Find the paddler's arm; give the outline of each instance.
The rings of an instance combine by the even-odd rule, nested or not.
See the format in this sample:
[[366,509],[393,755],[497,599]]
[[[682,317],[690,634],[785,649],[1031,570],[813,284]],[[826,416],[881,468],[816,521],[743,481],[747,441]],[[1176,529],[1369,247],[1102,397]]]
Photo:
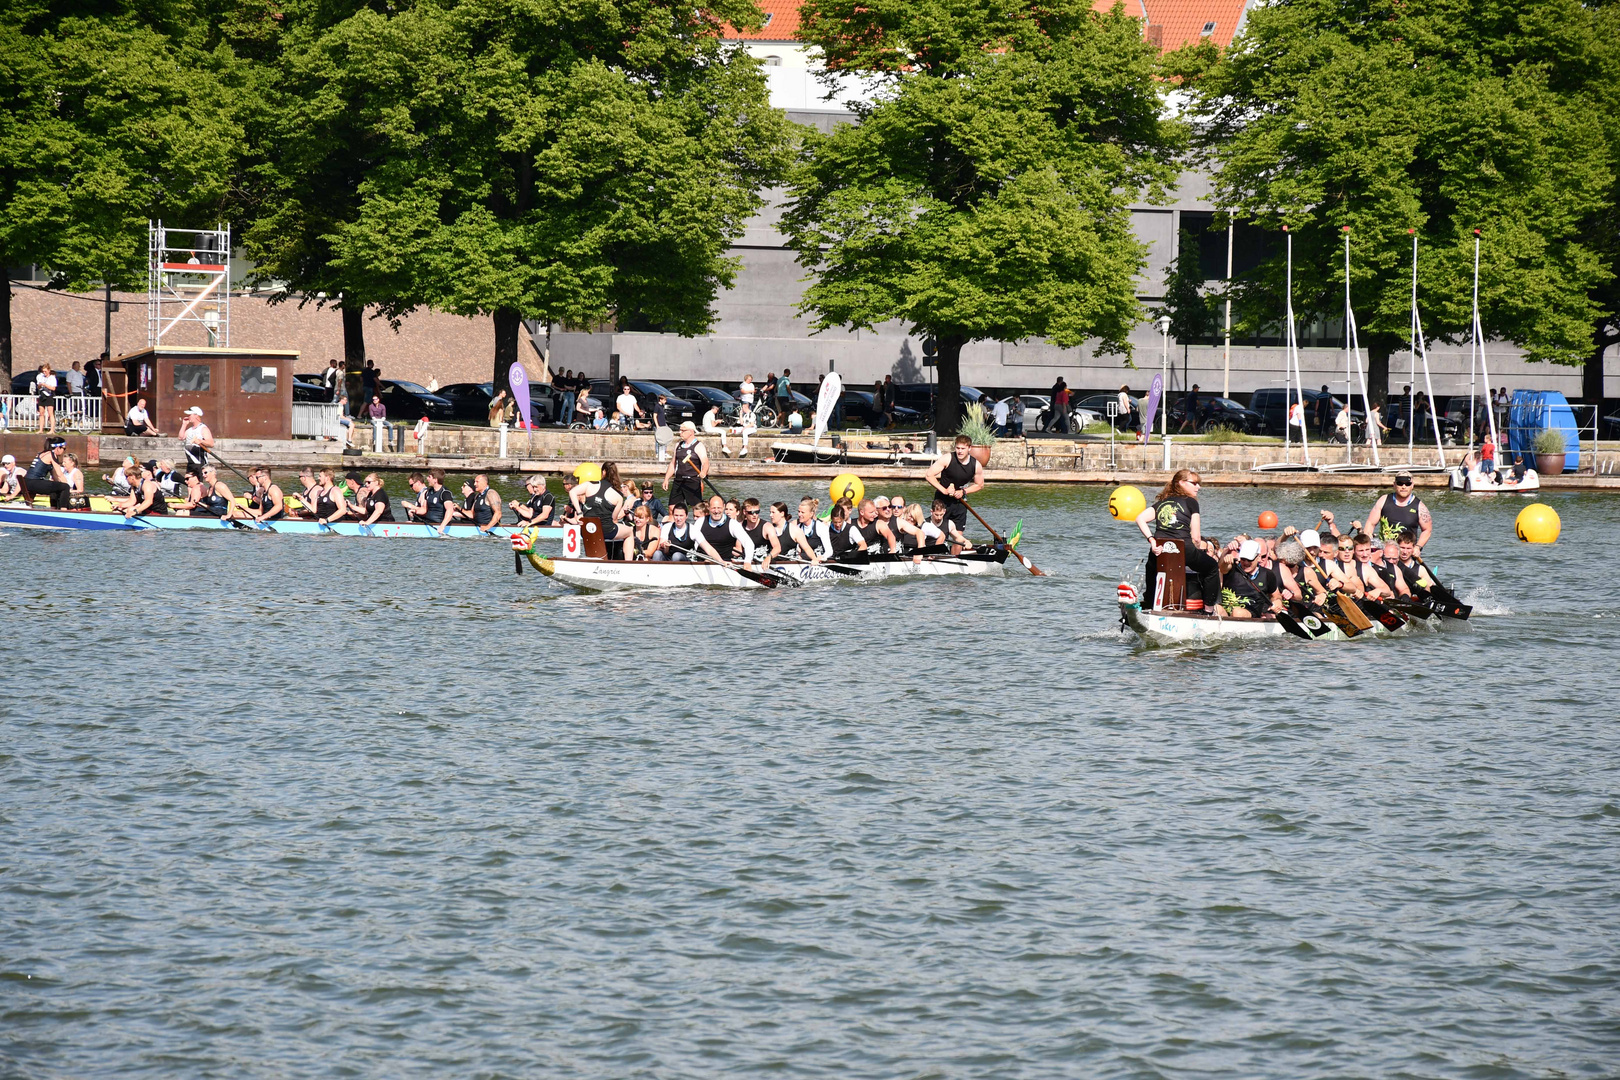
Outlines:
[[735,551],[738,561],[744,564],[752,563],[759,557],[759,553],[745,530],[737,520],[732,519],[730,523],[730,531],[736,546]]
[[694,455],[699,463],[698,472],[701,479],[707,479],[709,475],[710,461],[706,448],[702,441],[698,440],[694,447]]
[[779,538],[774,530],[768,530],[766,534],[769,550],[765,551],[761,560],[761,565],[768,568],[773,558],[780,558],[782,554]]
[[1201,545],[1202,541],[1201,532],[1201,513],[1195,513],[1191,515],[1189,524],[1190,532],[1190,541],[1192,545]]
[[492,514],[490,522],[479,529],[487,535],[491,533],[495,527],[500,525],[504,510],[500,496],[493,488],[489,488],[487,498]]
[[364,522],[365,525],[372,525],[376,523],[380,517],[384,509],[384,505],[380,502],[373,502],[369,515]]
[[1371,535],[1382,514],[1388,495],[1381,495],[1374,503],[1365,519],[1365,531]]
[[336,501],[337,507],[336,511],[325,519],[328,525],[344,517],[348,512],[348,505],[346,500],[340,497]]
[[927,471],[924,478],[935,490],[942,494],[954,497],[953,490],[947,490],[947,486],[940,485],[939,479],[952,454],[947,453],[940,456]]
[[1154,539],[1151,529],[1150,524],[1154,519],[1154,512],[1152,507],[1147,507],[1136,517],[1135,522],[1144,538],[1148,541],[1153,551],[1157,554],[1158,546]]
[[1432,518],[1428,507],[1419,500],[1419,520],[1420,532],[1415,546],[1419,553],[1430,540],[1432,533]]
[[790,533],[800,551],[806,555],[812,563],[818,563],[822,560],[820,555],[809,542],[803,528],[796,522],[791,525]]

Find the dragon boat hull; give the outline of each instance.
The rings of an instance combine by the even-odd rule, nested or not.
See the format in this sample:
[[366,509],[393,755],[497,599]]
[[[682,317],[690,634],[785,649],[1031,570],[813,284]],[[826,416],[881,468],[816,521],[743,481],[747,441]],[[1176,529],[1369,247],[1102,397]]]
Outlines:
[[[328,526],[311,520],[281,519],[262,525],[252,522],[233,522],[206,516],[156,515],[126,519],[122,513],[87,510],[64,510],[14,505],[0,506],[0,526],[53,530],[104,531],[180,530],[185,531],[263,531],[283,534],[357,536],[408,539],[478,538],[486,535],[505,540],[525,530],[518,526],[498,526],[487,535],[471,525],[451,525],[442,537],[436,527],[422,523],[406,522],[382,522],[369,526],[350,521],[340,521]],[[537,539],[561,540],[561,526],[538,528]]]

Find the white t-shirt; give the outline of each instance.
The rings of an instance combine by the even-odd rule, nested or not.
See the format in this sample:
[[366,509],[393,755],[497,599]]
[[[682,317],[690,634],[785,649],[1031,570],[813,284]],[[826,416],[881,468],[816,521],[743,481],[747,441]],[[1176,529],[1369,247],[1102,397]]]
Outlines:
[[755,387],[751,380],[746,380],[739,386],[739,400],[749,404],[753,404],[755,393]]
[[705,413],[702,420],[702,430],[705,432],[718,432],[720,429],[716,422],[718,415],[718,406],[715,406]]
[[35,391],[37,395],[55,394],[58,384],[55,374],[37,376],[35,382]]
[[1009,409],[1008,401],[1002,400],[997,402],[994,411],[994,422],[998,425],[1004,426],[1008,423]]
[[149,422],[149,415],[146,409],[138,405],[131,408],[127,414],[127,418],[130,424],[138,428],[144,428]]
[[619,395],[616,400],[616,408],[628,422],[633,419],[637,410],[637,401],[633,394],[627,392]]
[[68,383],[71,394],[83,394],[85,381],[85,377],[83,372],[70,369],[63,376]]

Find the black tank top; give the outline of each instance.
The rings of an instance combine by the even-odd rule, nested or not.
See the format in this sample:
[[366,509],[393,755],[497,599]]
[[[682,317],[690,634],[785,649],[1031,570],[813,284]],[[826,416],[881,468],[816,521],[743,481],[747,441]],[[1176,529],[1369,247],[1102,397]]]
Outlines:
[[685,526],[678,528],[674,524],[670,524],[668,543],[671,549],[690,552],[695,548],[695,538],[692,532],[692,527],[690,521]]
[[675,480],[680,481],[701,481],[698,465],[696,461],[696,448],[698,444],[695,440],[690,447],[682,443],[676,446],[674,453],[675,465]]
[[856,547],[851,527],[847,521],[843,526],[828,524],[827,531],[834,556],[839,556]]
[[[977,461],[971,457],[964,465],[953,452],[939,479],[942,486],[963,489],[973,482],[976,472]],[[951,502],[959,501],[955,497],[940,493],[939,497]]]
[[332,497],[332,488],[317,488],[314,493],[314,503],[313,510],[316,516],[320,518],[329,517],[337,511],[338,507],[336,502]]
[[[152,502],[150,508],[141,513],[148,514],[155,514],[162,515],[168,513],[168,506],[162,490],[154,479],[152,490]],[[141,500],[138,496],[137,503]],[[143,491],[140,497],[144,497]]]
[[1420,514],[1421,500],[1414,494],[1406,507],[1396,506],[1396,497],[1392,494],[1386,496],[1377,527],[1375,538],[1381,540],[1397,539],[1401,529],[1409,529],[1416,534],[1420,533]]
[[880,542],[881,538],[878,529],[880,524],[876,518],[872,522],[851,527],[859,533],[869,549],[876,550],[880,548]]
[[581,503],[585,516],[597,516],[605,526],[612,521],[614,505],[606,496],[609,489],[606,480],[599,482],[597,492],[582,498]]
[[754,546],[756,556],[761,558],[764,553],[769,551],[769,545],[766,535],[767,526],[762,520],[751,528],[745,526],[744,531]]
[[425,506],[424,518],[428,523],[437,524],[444,520],[446,511],[446,503],[450,493],[445,487],[438,488],[428,487],[424,489],[421,497]]
[[722,559],[731,559],[735,553],[736,541],[731,531],[731,519],[723,518],[718,524],[706,516],[700,526],[703,537],[718,553]]
[[493,517],[493,511],[488,502],[488,489],[481,491],[474,491],[469,500],[469,508],[473,514],[475,523],[480,526],[489,524]]
[[217,488],[201,500],[200,505],[215,516],[224,516],[229,509],[229,502],[226,497],[219,494]]

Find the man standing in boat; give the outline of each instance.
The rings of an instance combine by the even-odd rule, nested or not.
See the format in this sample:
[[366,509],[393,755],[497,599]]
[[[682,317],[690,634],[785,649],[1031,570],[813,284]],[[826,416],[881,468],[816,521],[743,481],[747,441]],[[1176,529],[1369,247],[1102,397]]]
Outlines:
[[964,435],[957,435],[951,452],[943,455],[931,466],[925,475],[925,479],[937,492],[946,509],[945,520],[951,523],[959,533],[964,533],[969,509],[963,499],[982,489],[985,483],[985,471],[983,465],[972,455],[972,440]]
[[1428,507],[1415,495],[1413,477],[1406,472],[1395,476],[1393,493],[1387,493],[1375,501],[1366,519],[1369,532],[1380,541],[1398,539],[1402,530],[1409,529],[1417,535],[1416,548],[1419,554],[1429,541],[1432,533],[1432,520]]
[[709,460],[705,447],[697,436],[696,424],[686,420],[680,427],[681,440],[672,453],[662,487],[671,494],[671,503],[683,503],[689,506],[701,506],[704,502],[702,495],[703,482],[709,474]]

